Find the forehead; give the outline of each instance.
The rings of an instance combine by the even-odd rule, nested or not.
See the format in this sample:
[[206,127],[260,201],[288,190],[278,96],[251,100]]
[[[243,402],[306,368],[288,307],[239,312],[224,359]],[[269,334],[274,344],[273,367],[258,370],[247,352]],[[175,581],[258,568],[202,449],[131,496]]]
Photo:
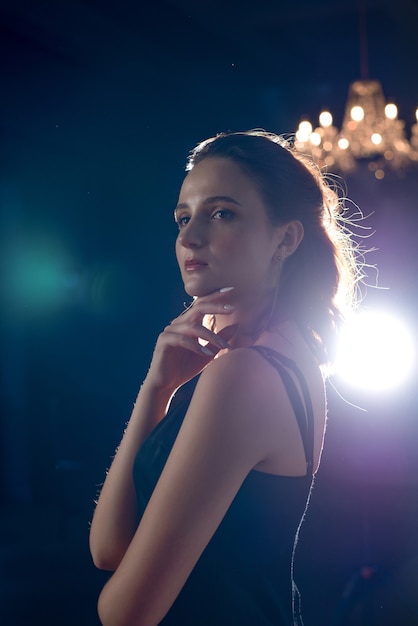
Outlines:
[[239,202],[241,198],[249,198],[261,201],[261,198],[255,183],[249,174],[233,160],[226,158],[222,158],[208,157],[193,167],[184,180],[180,192],[180,199],[192,195],[212,196],[215,195],[226,195],[234,197]]

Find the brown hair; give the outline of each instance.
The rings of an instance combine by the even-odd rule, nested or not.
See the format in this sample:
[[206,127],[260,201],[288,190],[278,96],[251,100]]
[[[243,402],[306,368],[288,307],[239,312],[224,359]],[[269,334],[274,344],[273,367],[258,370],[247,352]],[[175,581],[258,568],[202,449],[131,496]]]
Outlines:
[[277,312],[283,311],[283,305],[311,342],[322,365],[331,363],[335,347],[335,335],[344,315],[354,304],[356,283],[360,274],[356,259],[356,246],[348,229],[350,223],[344,215],[346,211],[344,204],[330,182],[310,160],[295,151],[283,137],[263,131],[255,130],[243,132],[223,133],[199,143],[190,153],[186,168],[188,172],[203,159],[214,157],[232,159],[254,181],[264,201],[269,219],[275,225],[298,219],[304,226],[304,238],[295,253],[286,259],[283,266],[277,297]]

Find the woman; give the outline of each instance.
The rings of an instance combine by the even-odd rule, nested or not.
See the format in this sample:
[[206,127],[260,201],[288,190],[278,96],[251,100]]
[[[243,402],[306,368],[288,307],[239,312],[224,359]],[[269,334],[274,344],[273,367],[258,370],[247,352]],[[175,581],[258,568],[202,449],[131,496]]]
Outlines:
[[326,417],[323,368],[331,359],[332,337],[341,316],[336,301],[343,294],[349,302],[354,284],[354,257],[336,196],[313,166],[303,161],[280,137],[259,131],[219,135],[198,145],[190,156],[175,215],[179,230],[175,249],[186,292],[193,297],[193,304],[168,326],[158,338],[150,366],[125,433],[101,491],[91,528],[90,547],[96,567],[114,572],[99,597],[98,612],[104,626],[154,626],[158,624],[182,626],[279,626],[301,623],[292,572],[294,546],[321,456]]

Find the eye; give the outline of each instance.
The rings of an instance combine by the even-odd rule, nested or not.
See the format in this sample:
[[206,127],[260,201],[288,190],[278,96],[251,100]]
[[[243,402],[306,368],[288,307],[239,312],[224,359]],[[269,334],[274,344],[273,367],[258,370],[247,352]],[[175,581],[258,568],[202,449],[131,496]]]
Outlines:
[[230,210],[229,209],[217,208],[212,214],[212,219],[223,220],[227,219],[231,219],[234,217],[234,213]]
[[179,228],[181,228],[185,226],[189,222],[190,218],[188,215],[180,215],[175,217],[175,221]]

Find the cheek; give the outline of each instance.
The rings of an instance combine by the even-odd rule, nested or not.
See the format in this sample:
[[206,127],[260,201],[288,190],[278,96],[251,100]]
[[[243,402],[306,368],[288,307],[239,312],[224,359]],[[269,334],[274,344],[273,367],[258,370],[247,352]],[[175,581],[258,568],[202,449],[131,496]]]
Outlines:
[[181,247],[178,241],[179,240],[176,240],[175,247],[175,254],[178,265],[181,267]]
[[249,271],[262,274],[269,271],[272,261],[274,250],[267,240],[260,241],[253,238],[248,240],[246,248],[243,251],[243,260],[247,266]]
[[179,236],[177,236],[175,242],[175,251],[176,257],[178,257],[180,253],[181,247],[181,245],[179,240]]

